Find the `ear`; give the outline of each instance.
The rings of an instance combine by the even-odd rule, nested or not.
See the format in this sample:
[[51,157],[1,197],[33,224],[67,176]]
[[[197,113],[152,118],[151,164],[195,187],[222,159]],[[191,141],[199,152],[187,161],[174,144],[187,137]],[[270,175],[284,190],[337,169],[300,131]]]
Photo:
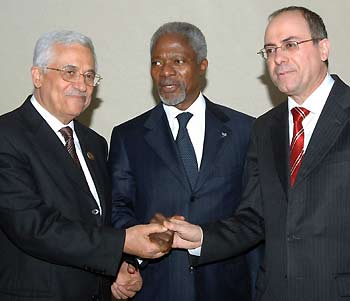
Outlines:
[[43,76],[42,69],[38,67],[33,67],[31,68],[32,80],[33,84],[35,87],[36,88],[40,88],[42,84]]
[[330,47],[330,43],[328,39],[326,38],[319,41],[319,48],[321,60],[324,61],[328,60]]
[[200,69],[200,75],[204,75],[208,66],[208,61],[207,59],[203,59],[200,63],[199,65]]

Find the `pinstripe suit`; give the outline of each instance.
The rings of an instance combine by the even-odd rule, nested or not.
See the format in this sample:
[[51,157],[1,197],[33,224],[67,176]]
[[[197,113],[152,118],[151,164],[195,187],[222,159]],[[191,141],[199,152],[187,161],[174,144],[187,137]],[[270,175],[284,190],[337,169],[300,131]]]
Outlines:
[[[233,110],[214,103],[206,99],[206,125],[203,155],[198,180],[193,192],[186,178],[185,171],[176,152],[176,146],[162,104],[128,122],[114,128],[112,136],[109,162],[113,180],[113,205],[112,220],[116,228],[123,228],[139,223],[147,223],[157,211],[169,216],[176,214],[184,215],[189,221],[195,223],[215,221],[233,214],[241,199],[241,187],[243,167],[253,118]],[[198,300],[231,300],[238,301],[251,300],[250,278],[247,261],[245,256],[240,256],[193,269],[189,261],[188,252],[183,250],[173,250],[168,256],[150,262],[142,272],[144,283],[142,290],[137,294],[135,300],[169,300],[193,301]],[[252,270],[257,270],[257,264],[252,264]],[[258,258],[256,253],[250,259]]]
[[335,82],[314,130],[293,188],[289,184],[289,152],[288,107],[286,102],[257,119],[248,155],[247,171],[248,175],[248,183],[243,200],[235,216],[223,222],[203,226],[204,240],[199,264],[238,253],[257,242],[266,239],[265,261],[259,272],[257,284],[259,301],[323,301],[350,300],[350,88],[335,75]]

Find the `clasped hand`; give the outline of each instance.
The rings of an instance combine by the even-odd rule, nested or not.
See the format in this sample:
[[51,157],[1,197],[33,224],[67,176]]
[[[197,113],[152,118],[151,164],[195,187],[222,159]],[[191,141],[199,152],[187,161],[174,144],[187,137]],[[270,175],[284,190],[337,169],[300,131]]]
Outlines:
[[178,215],[168,218],[158,212],[151,220],[150,223],[157,223],[162,225],[168,229],[167,231],[160,233],[153,233],[149,235],[150,240],[158,244],[163,252],[167,253],[173,248],[192,249],[196,248],[200,246],[202,241],[202,232],[201,228],[197,225],[191,224],[185,221],[185,217]]
[[191,224],[185,221],[185,218],[181,216],[175,216],[168,218],[158,212],[151,220],[149,225],[137,225],[126,229],[126,236],[124,246],[124,252],[142,258],[158,258],[169,252],[172,248],[193,249],[198,247],[201,245],[202,237],[202,229],[197,225]]

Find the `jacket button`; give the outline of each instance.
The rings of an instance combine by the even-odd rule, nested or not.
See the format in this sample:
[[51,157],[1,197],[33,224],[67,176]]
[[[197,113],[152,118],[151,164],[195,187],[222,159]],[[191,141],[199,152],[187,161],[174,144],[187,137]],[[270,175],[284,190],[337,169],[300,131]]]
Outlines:
[[94,209],[90,212],[94,215],[98,215],[99,214],[99,210],[95,208],[96,209]]

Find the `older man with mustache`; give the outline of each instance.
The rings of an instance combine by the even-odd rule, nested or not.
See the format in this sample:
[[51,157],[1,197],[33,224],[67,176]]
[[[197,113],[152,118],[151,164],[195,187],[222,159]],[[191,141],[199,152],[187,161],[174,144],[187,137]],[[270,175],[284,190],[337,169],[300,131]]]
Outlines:
[[111,286],[111,280],[115,279],[119,269],[123,251],[137,256],[154,258],[163,255],[158,245],[151,242],[148,235],[153,232],[165,231],[159,224],[142,225],[123,230],[116,230],[110,226],[111,206],[110,181],[106,166],[107,144],[104,138],[75,119],[90,105],[93,88],[99,84],[101,77],[96,72],[97,65],[93,44],[88,37],[74,31],[55,31],[44,34],[37,42],[34,53],[32,72],[34,91],[19,108],[0,117],[0,274],[0,300],[47,300],[58,301],[71,300],[80,301],[95,300],[110,301],[111,290],[118,297],[132,297],[140,287],[141,280],[138,272],[123,263],[117,282],[119,287]]

